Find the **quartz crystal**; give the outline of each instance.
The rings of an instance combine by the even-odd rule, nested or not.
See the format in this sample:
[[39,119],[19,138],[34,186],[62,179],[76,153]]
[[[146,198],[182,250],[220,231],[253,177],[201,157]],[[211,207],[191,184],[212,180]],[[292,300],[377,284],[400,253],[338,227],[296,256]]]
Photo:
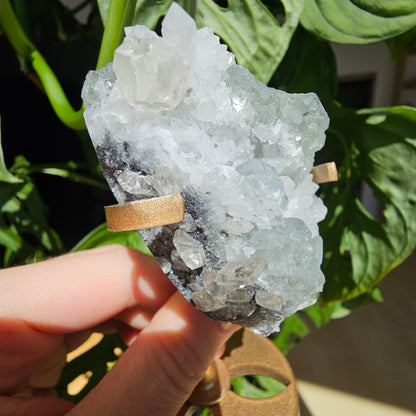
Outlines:
[[114,61],[103,68],[88,74],[82,94],[86,108],[85,119],[106,179],[119,203],[145,198],[181,193],[185,202],[186,216],[181,223],[139,231],[163,269],[185,297],[198,308],[214,319],[231,321],[251,328],[254,332],[265,335],[279,330],[279,324],[284,318],[313,303],[324,282],[320,266],[322,259],[322,243],[317,224],[325,217],[326,209],[315,193],[318,187],[311,179],[315,152],[323,146],[329,120],[315,93],[291,94],[268,87],[259,81],[245,68],[236,64],[234,57],[208,27],[197,30],[194,21],[174,2],[163,20],[161,36],[143,26],[128,27],[122,44],[115,52]]

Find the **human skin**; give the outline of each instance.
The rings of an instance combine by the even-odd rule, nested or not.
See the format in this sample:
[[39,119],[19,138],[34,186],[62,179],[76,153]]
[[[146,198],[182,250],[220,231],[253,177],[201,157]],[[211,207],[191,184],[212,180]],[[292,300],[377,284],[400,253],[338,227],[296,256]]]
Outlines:
[[[175,415],[184,403],[223,344],[238,327],[214,321],[197,310],[180,295],[152,257],[121,246],[108,246],[62,256],[39,263],[0,270],[0,415],[5,416],[56,416],[60,415],[79,416]],[[93,330],[110,331],[114,328],[118,330],[129,347],[122,355],[114,367],[90,393],[77,406],[56,397],[19,398],[25,386],[48,388],[54,385],[67,352],[79,345]]]

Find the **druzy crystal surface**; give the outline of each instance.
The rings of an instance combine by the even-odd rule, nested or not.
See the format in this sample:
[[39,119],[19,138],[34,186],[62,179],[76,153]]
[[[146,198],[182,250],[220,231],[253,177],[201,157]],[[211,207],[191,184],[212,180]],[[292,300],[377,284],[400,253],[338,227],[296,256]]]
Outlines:
[[320,266],[322,258],[322,243],[317,224],[326,215],[326,209],[315,193],[318,187],[312,180],[311,170],[315,152],[323,146],[329,120],[316,94],[290,94],[267,87],[245,69],[235,63],[234,57],[208,27],[197,30],[193,20],[174,2],[163,21],[161,37],[144,26],[126,27],[126,38],[116,52],[113,63],[88,74],[83,91],[83,99],[86,106],[85,119],[106,178],[118,202],[181,193],[185,201],[186,215],[182,223],[139,231],[163,269],[185,297],[203,312],[215,319],[236,322],[264,335],[277,331],[284,318],[313,303],[324,282]]

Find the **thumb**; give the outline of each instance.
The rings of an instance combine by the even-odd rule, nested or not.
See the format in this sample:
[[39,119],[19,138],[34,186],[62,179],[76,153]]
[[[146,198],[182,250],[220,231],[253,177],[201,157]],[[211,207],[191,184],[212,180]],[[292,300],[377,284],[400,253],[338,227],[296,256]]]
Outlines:
[[180,295],[177,291],[156,314],[149,325],[141,332],[135,341],[122,356],[114,367],[101,382],[69,415],[82,415],[125,416],[129,415],[164,416],[175,416],[180,409],[202,377],[219,348],[238,327],[226,325],[212,320],[197,310]]

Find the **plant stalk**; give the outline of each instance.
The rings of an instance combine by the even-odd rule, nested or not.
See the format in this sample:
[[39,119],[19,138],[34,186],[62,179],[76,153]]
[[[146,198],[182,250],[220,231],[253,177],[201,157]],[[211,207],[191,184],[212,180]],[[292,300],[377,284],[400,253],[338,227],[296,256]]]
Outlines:
[[10,42],[13,48],[19,56],[30,60],[30,53],[37,49],[31,42],[26,35],[19,22],[16,16],[11,4],[9,0],[0,0],[0,26]]
[[39,78],[52,107],[59,119],[68,127],[72,129],[79,130],[85,129],[85,123],[83,117],[84,106],[82,106],[80,110],[75,111],[69,102],[62,87],[54,73],[40,53],[36,50],[31,53],[32,66]]
[[136,0],[111,0],[109,7],[106,21],[100,50],[96,68],[97,69],[104,67],[107,63],[113,60],[114,52],[121,42],[124,37],[124,27],[131,24],[134,14],[136,4]]
[[184,0],[183,4],[184,8],[185,11],[193,18],[195,18],[197,6],[197,0]]
[[0,0],[0,24],[3,30],[17,54],[21,57],[30,61],[34,70],[39,78],[52,107],[59,119],[68,127],[76,130],[85,129],[85,125],[83,117],[83,106],[80,110],[75,111],[69,102],[62,87],[54,73],[40,53],[28,38],[18,20],[9,0]]

